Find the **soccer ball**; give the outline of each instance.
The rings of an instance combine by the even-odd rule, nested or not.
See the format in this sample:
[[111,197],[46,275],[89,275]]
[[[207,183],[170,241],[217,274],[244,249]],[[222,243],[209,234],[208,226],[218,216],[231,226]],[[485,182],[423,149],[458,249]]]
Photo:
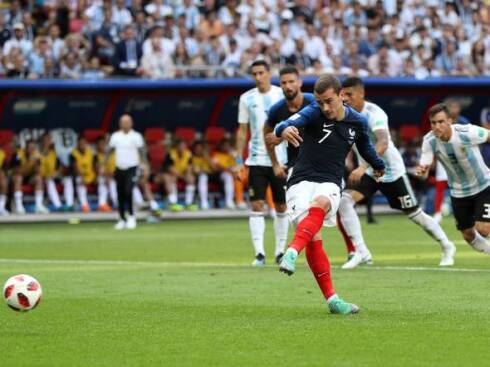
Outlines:
[[16,311],[25,312],[32,310],[38,305],[41,300],[42,294],[42,290],[39,282],[34,278],[28,275],[20,274],[9,278],[5,284],[3,291],[4,299],[9,307]]

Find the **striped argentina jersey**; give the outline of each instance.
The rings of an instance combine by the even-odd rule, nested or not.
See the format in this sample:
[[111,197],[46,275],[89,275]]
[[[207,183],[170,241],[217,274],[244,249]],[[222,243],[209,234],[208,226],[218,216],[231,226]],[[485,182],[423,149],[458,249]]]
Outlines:
[[448,185],[452,196],[458,198],[469,197],[477,194],[487,188],[490,184],[490,170],[483,161],[478,145],[486,141],[488,137],[488,130],[474,125],[462,125],[456,124],[451,126],[452,132],[450,140],[446,142],[436,138],[432,131],[424,136],[422,147],[421,165],[431,165],[435,155],[445,168],[448,178]]
[[[238,122],[249,124],[250,128],[251,136],[249,143],[249,153],[245,164],[249,166],[273,166],[267,152],[263,136],[263,126],[266,121],[270,107],[280,100],[284,98],[282,88],[272,85],[270,89],[267,93],[260,93],[257,87],[246,92],[240,96],[238,116]],[[287,150],[284,142],[276,146],[276,153],[278,161],[284,165],[287,161]]]
[[[377,104],[365,101],[363,110],[360,112],[367,117],[368,123],[368,133],[373,144],[376,144],[376,139],[375,132],[378,130],[385,130],[388,134],[388,147],[382,156],[380,156],[385,165],[385,173],[383,177],[379,178],[379,181],[388,183],[393,182],[406,173],[406,169],[402,157],[392,141],[390,134],[387,115]],[[366,172],[367,175],[373,177],[373,170],[370,165]],[[356,149],[355,150],[359,162],[365,162]]]

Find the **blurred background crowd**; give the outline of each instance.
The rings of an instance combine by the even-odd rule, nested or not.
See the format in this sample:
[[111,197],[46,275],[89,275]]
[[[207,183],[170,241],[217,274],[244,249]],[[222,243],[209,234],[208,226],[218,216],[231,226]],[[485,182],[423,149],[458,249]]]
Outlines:
[[0,3],[0,73],[2,77],[35,79],[40,78],[95,79],[120,77],[171,78],[229,77],[246,76],[249,63],[258,58],[269,60],[274,73],[286,64],[294,64],[306,75],[317,75],[327,71],[342,76],[414,77],[419,79],[444,76],[473,76],[490,75],[490,2],[466,0],[293,0],[50,0],[9,0]]

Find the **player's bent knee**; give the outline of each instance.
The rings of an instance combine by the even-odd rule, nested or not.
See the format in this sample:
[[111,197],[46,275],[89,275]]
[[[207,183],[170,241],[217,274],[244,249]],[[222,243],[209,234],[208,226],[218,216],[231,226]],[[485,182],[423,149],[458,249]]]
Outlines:
[[364,199],[364,195],[363,194],[359,192],[354,190],[350,190],[342,195],[343,198],[345,196],[346,199],[351,200],[355,203],[357,203],[363,200]]
[[313,203],[312,201],[311,207],[318,207],[322,209],[326,212],[328,212],[329,211],[331,207],[331,203],[329,198],[325,196],[319,196],[315,198],[314,197]]
[[277,213],[285,213],[287,210],[287,205],[285,203],[277,204],[279,203],[274,203],[275,208]]
[[254,200],[256,201],[252,201],[251,204],[252,211],[258,212],[259,211],[263,211],[264,207],[264,201],[262,200]]
[[462,234],[465,240],[469,243],[470,243],[474,240],[475,236],[475,228],[473,227],[471,228],[465,229],[461,231]]
[[317,241],[322,240],[322,238],[321,231],[320,231],[316,233],[312,239],[312,241]]
[[410,216],[416,213],[419,209],[419,207],[418,206],[408,209],[402,209],[403,214],[408,215],[406,216]]
[[476,222],[475,227],[477,231],[480,235],[484,237],[488,237],[490,234],[490,223],[486,222]]

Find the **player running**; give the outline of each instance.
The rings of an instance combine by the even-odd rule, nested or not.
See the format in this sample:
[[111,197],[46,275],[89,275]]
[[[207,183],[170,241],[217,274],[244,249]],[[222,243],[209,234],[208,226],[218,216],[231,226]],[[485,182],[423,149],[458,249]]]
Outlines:
[[473,125],[463,125],[457,124],[453,125],[447,106],[443,104],[437,104],[429,110],[429,117],[432,131],[424,136],[422,147],[422,155],[416,172],[420,176],[426,178],[435,156],[441,162],[447,173],[452,205],[457,226],[464,238],[476,251],[485,253],[490,255],[490,243],[485,239],[490,233],[490,170],[484,162],[478,145],[490,142],[489,130]]
[[361,264],[372,264],[372,256],[364,241],[360,221],[354,206],[362,200],[369,199],[379,190],[386,196],[391,207],[402,211],[408,218],[421,227],[440,244],[442,251],[440,266],[453,266],[456,247],[449,240],[437,221],[423,211],[419,206],[410,184],[402,158],[392,141],[390,135],[387,115],[380,107],[373,103],[364,100],[365,93],[363,81],[355,76],[345,80],[342,87],[342,95],[344,100],[353,108],[367,117],[369,134],[375,145],[377,154],[381,156],[386,168],[384,176],[377,181],[373,177],[373,169],[358,155],[359,167],[352,171],[349,178],[352,189],[344,191],[340,202],[339,213],[341,222],[347,234],[352,241],[356,249],[354,255],[341,268],[346,269],[351,269]]
[[[359,307],[344,301],[337,296],[332,283],[329,260],[323,248],[320,230],[325,221],[334,221],[341,197],[341,184],[345,169],[345,159],[355,142],[362,157],[374,168],[373,175],[377,178],[383,176],[385,167],[383,162],[374,149],[368,135],[368,124],[366,118],[349,106],[344,106],[340,96],[341,84],[337,78],[329,74],[324,74],[315,82],[314,91],[316,102],[306,107],[275,127],[275,135],[284,139],[290,144],[300,147],[298,156],[287,183],[288,187],[286,195],[288,206],[288,212],[293,223],[297,225],[294,237],[280,263],[280,271],[292,275],[295,271],[295,265],[298,254],[305,248],[307,261],[332,313],[347,314],[359,312]],[[299,128],[304,129],[300,135]]]
[[[249,195],[252,209],[249,221],[251,235],[256,257],[252,264],[254,266],[263,266],[265,262],[264,236],[265,228],[265,220],[263,211],[267,187],[271,186],[275,208],[278,215],[274,218],[274,226],[276,242],[276,248],[283,248],[287,241],[288,227],[288,220],[286,212],[285,189],[285,178],[280,178],[274,175],[271,162],[264,142],[263,129],[270,107],[284,97],[281,88],[271,84],[271,76],[269,64],[262,60],[252,62],[251,73],[256,84],[256,88],[251,89],[240,96],[238,117],[239,127],[236,140],[237,156],[236,160],[237,166],[236,171],[240,172],[243,167],[243,156],[249,128],[251,132],[248,157],[245,163],[249,168]],[[283,143],[276,147],[277,160],[282,164],[286,163],[286,149]]]

